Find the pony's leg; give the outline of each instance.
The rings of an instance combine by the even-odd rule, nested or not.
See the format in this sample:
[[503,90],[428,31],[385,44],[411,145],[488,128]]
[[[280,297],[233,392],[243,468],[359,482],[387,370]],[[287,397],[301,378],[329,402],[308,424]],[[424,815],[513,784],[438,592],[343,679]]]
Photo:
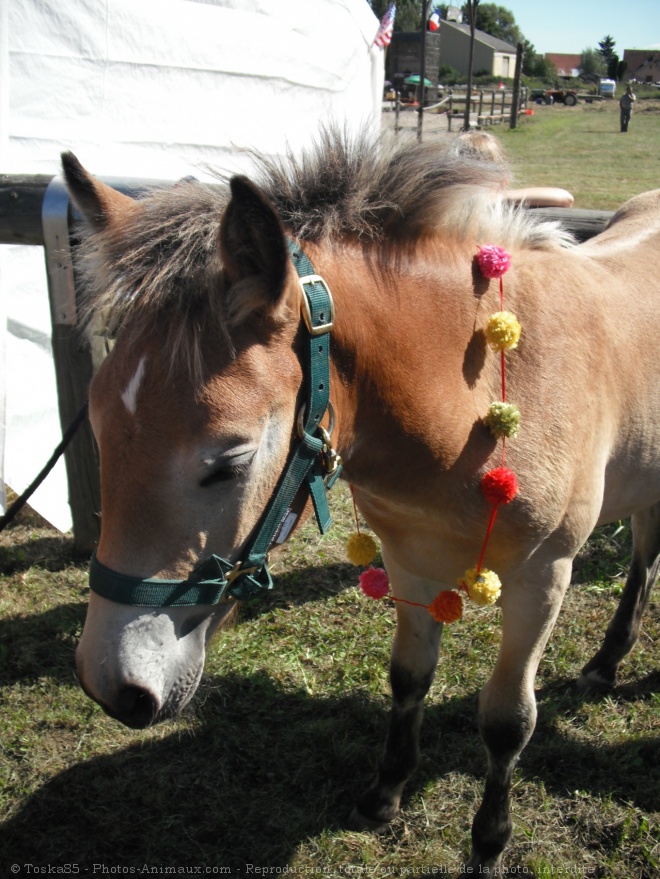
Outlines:
[[465,872],[486,876],[499,875],[501,856],[512,831],[509,802],[509,792],[514,769],[520,755],[533,733],[537,715],[534,688],[534,681],[539,662],[559,612],[564,594],[570,581],[571,559],[543,564],[528,564],[524,574],[506,580],[500,602],[502,613],[502,640],[499,654],[492,676],[480,693],[479,708],[479,729],[487,751],[488,765],[483,799],[474,819],[472,829],[472,852]]
[[633,548],[631,565],[625,586],[616,611],[608,626],[602,646],[594,656],[583,668],[578,681],[579,686],[585,688],[609,689],[615,685],[618,666],[622,660],[632,649],[638,638],[642,617],[649,601],[651,590],[657,579],[660,565],[660,503],[637,513],[632,518]]
[[[397,815],[404,786],[416,766],[419,752],[419,733],[423,712],[423,701],[432,683],[437,663],[442,628],[425,608],[414,607],[396,602],[397,626],[391,655],[390,672],[392,703],[388,733],[384,753],[375,782],[358,800],[349,819],[349,824],[353,829],[380,831]],[[426,591],[437,592],[437,584],[431,587],[424,581],[418,580],[412,593],[422,600]],[[395,565],[388,563],[388,571],[392,579]]]

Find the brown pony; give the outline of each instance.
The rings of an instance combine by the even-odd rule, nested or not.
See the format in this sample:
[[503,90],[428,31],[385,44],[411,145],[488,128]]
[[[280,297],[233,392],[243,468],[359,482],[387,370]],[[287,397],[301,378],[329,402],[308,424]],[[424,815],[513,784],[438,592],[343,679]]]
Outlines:
[[[363,516],[380,539],[395,598],[398,623],[391,658],[392,710],[390,730],[378,778],[357,802],[351,821],[357,828],[380,829],[397,814],[403,788],[416,763],[423,700],[434,676],[442,627],[424,607],[476,563],[490,509],[479,485],[484,474],[500,462],[501,446],[481,420],[500,392],[500,358],[488,349],[483,327],[499,305],[498,281],[486,280],[477,263],[478,246],[490,243],[508,249],[513,263],[505,278],[506,304],[524,327],[518,349],[506,357],[509,394],[523,415],[520,436],[507,442],[507,464],[517,475],[520,492],[499,514],[488,548],[488,564],[501,578],[502,642],[492,676],[479,695],[479,727],[489,758],[484,798],[473,822],[471,871],[494,875],[511,832],[509,790],[513,769],[536,724],[534,677],[570,579],[573,558],[596,525],[633,516],[634,550],[630,576],[602,647],[583,669],[582,683],[612,687],[618,665],[633,646],[657,571],[660,531],[660,372],[656,353],[660,324],[660,192],[643,194],[623,205],[601,236],[578,246],[557,228],[502,202],[496,194],[500,168],[422,145],[389,145],[326,131],[305,156],[262,165],[255,183],[242,176],[212,187],[191,181],[132,200],[93,179],[70,154],[63,157],[68,188],[87,225],[79,261],[90,288],[90,325],[111,328],[117,340],[90,387],[90,416],[100,452],[103,511],[95,576],[128,587],[127,604],[94,583],[77,659],[81,685],[113,716],[130,726],[146,726],[176,713],[192,697],[202,672],[206,641],[233,605],[225,591],[298,442],[309,334],[301,317],[301,289],[286,239],[299,246],[333,293],[335,314],[331,331],[330,380],[335,422],[333,440]],[[218,595],[190,606],[135,597],[143,584],[189,584],[192,571],[209,556],[219,561]],[[304,506],[304,484],[290,508]]]

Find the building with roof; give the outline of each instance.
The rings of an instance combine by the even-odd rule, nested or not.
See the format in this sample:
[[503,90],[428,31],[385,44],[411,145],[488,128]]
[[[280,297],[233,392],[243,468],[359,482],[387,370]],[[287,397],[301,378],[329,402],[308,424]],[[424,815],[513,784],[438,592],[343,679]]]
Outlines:
[[[473,73],[490,75],[495,77],[510,78],[514,76],[516,60],[516,47],[504,41],[475,29],[473,64]],[[452,67],[463,75],[468,75],[470,35],[470,24],[441,20],[440,25],[441,51],[441,63]]]
[[623,55],[623,60],[626,64],[626,67],[624,76],[626,80],[633,79],[639,82],[660,82],[660,52],[652,50],[633,49],[631,50],[625,49]]
[[[422,41],[420,32],[394,32],[392,40],[386,55],[386,77],[390,82],[394,82],[397,76],[419,75],[421,73]],[[440,63],[440,37],[438,33],[426,32],[425,37],[425,78],[432,82],[434,87],[437,86]]]
[[581,65],[581,54],[551,53],[546,53],[544,58],[555,66],[558,76],[563,77],[575,77],[579,76]]

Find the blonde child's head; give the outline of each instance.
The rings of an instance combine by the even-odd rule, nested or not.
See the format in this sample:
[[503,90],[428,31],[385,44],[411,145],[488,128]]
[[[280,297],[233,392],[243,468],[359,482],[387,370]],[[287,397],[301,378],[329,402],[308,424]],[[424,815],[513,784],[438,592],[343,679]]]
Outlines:
[[460,133],[457,138],[456,147],[458,154],[472,158],[481,159],[499,164],[506,165],[506,157],[499,141],[496,137],[485,132],[477,131],[468,131]]

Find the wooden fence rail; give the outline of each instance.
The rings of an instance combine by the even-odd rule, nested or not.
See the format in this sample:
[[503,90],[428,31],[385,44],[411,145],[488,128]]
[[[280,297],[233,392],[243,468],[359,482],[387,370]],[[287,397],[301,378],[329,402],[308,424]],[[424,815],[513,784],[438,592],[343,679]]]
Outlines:
[[[472,89],[470,95],[470,111],[471,123],[480,128],[487,124],[496,124],[511,121],[511,108],[514,104],[515,93],[504,89]],[[464,110],[467,99],[467,92],[455,91],[450,91],[447,96],[448,100],[447,114],[448,118],[448,130],[452,131],[452,123],[455,118],[463,125]],[[527,100],[528,90],[524,87],[520,92],[518,108],[518,115],[525,114],[527,107]]]
[[[72,209],[59,178],[48,175],[0,175],[0,243],[39,246],[44,247],[52,321],[52,341],[61,425],[64,429],[70,424],[86,398],[88,385],[102,352],[92,350],[84,341],[77,325],[77,293],[74,261],[71,256],[71,230],[74,218]],[[99,529],[100,495],[97,458],[90,428],[87,423],[65,453],[75,547],[81,553],[91,553],[98,539]],[[610,212],[551,208],[534,210],[545,218],[557,219],[580,240],[585,240],[601,232],[611,216]],[[157,180],[105,180],[121,191],[130,194],[145,190]],[[35,474],[45,462],[35,462]]]

